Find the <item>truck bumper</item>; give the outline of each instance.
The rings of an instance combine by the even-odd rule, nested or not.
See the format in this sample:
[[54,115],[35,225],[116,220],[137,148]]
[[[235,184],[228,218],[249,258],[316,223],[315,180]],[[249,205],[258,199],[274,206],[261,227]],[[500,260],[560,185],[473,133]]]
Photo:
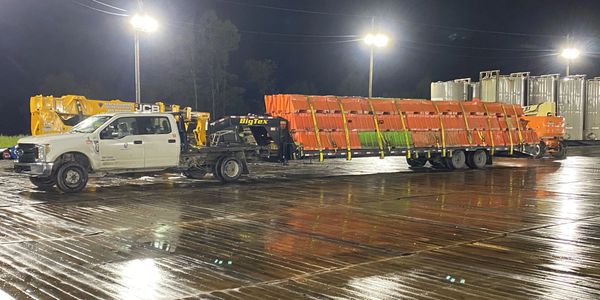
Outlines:
[[14,168],[17,173],[21,173],[30,175],[34,176],[45,177],[51,176],[52,173],[53,163],[15,163]]

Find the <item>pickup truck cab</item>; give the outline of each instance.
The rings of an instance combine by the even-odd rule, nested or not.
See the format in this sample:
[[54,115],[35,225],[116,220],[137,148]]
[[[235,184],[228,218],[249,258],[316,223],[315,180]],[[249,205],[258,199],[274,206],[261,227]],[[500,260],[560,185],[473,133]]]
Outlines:
[[161,171],[179,166],[181,151],[181,137],[176,119],[172,114],[160,113],[118,113],[97,115],[88,118],[76,125],[69,133],[28,137],[18,140],[16,171],[29,174],[33,184],[43,189],[52,188],[55,184],[64,192],[79,192],[86,186],[89,174],[99,175],[125,173]]

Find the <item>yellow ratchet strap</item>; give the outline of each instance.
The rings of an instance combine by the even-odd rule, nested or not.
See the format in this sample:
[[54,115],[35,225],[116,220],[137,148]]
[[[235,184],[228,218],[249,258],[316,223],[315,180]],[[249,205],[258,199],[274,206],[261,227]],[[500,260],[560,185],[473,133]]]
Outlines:
[[445,134],[445,130],[443,122],[443,118],[438,108],[437,104],[433,101],[432,102],[438,116],[440,122],[440,126],[442,138],[442,157],[446,157],[446,149]]
[[307,102],[309,105],[311,111],[311,115],[316,136],[317,143],[319,150],[319,161],[322,162],[324,161],[324,157],[322,145],[320,137],[318,125],[314,107],[311,100],[310,101],[310,96],[307,96]]
[[348,126],[343,104],[340,99],[336,97],[338,103],[340,108],[343,124],[347,149],[347,155],[346,160],[351,160],[352,159],[350,138]]
[[465,123],[469,145],[472,145],[473,143],[472,139],[472,135],[465,109],[463,103],[459,101],[459,104],[462,111],[463,117]]
[[494,137],[492,133],[492,129],[490,117],[488,109],[486,104],[484,103],[482,103],[483,106],[486,113],[486,117],[488,126],[488,129],[491,141],[491,155],[493,156],[495,152],[495,144]]
[[401,110],[399,104],[397,100],[394,100],[395,107],[398,114],[400,118],[406,144],[407,148],[407,157],[411,159],[411,149],[410,142],[406,125],[406,123]]
[[378,122],[377,115],[374,109],[371,99],[369,99],[368,102],[370,106],[370,108],[373,114],[373,118],[378,139],[378,143],[380,154],[380,158],[383,159],[384,159],[384,152],[383,141]]
[[514,115],[514,116],[516,119],[518,132],[520,143],[521,144],[525,143],[524,142],[523,136],[522,134],[522,130],[520,124],[520,119],[518,118],[518,114],[516,110],[515,105],[511,105],[513,109]]
[[514,143],[513,141],[511,129],[512,129],[512,125],[513,124],[509,123],[506,110],[504,104],[501,104],[501,105],[504,115],[505,122],[507,123],[507,127],[509,136],[510,146],[509,155],[513,155],[514,147]]

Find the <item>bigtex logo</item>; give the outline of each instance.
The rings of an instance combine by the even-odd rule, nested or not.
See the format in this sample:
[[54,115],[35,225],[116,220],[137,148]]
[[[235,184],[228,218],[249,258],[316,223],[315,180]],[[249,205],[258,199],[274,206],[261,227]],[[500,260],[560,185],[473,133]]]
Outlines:
[[247,125],[251,126],[256,125],[265,125],[267,124],[267,120],[261,119],[257,119],[241,118],[239,124],[242,125]]

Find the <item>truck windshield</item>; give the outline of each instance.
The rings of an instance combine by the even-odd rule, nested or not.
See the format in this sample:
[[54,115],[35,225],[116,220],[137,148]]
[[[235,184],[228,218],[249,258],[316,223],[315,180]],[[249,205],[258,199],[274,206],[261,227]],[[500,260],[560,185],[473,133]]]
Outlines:
[[93,116],[86,119],[79,123],[71,129],[71,132],[90,133],[94,132],[97,129],[103,124],[110,119],[111,119],[111,116]]

